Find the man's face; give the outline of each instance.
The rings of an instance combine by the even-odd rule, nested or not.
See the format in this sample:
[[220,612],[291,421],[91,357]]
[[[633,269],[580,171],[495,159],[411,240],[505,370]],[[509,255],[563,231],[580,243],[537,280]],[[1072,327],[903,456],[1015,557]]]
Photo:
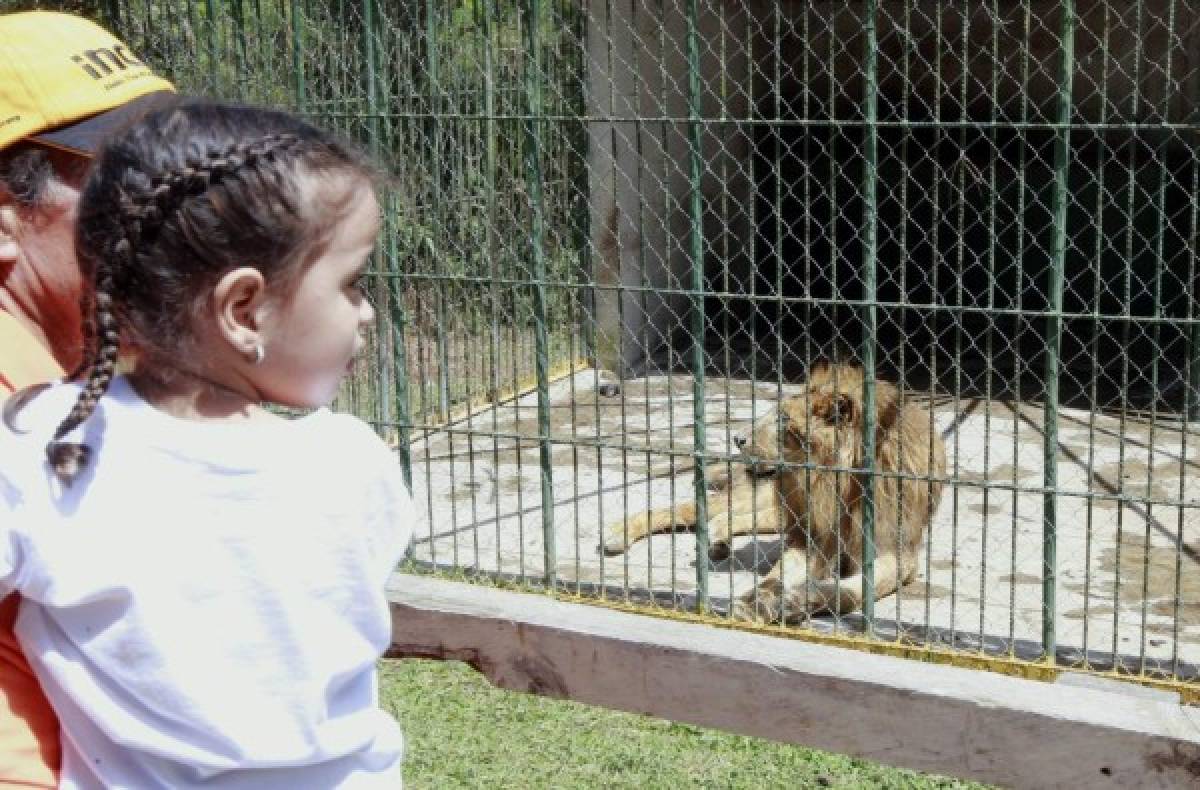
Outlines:
[[91,160],[55,150],[50,154],[56,176],[47,182],[34,207],[23,210],[21,244],[25,254],[35,265],[34,270],[48,272],[60,285],[54,291],[73,294],[77,303],[81,287],[74,247],[74,229],[81,187]]
[[8,218],[14,223],[13,236],[16,245],[15,260],[0,262],[8,271],[0,270],[0,280],[13,298],[35,316],[60,358],[77,359],[81,342],[81,325],[79,306],[83,283],[75,255],[74,230],[80,191],[90,163],[89,158],[47,148],[55,174],[40,191],[32,205],[19,205],[0,202],[0,210],[10,211]]

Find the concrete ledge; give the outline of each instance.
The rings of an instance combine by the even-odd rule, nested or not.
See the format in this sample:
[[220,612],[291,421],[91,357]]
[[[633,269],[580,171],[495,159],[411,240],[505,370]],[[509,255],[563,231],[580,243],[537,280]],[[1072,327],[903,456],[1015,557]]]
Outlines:
[[1117,683],[1046,683],[645,616],[425,577],[395,574],[389,587],[394,629],[392,656],[463,660],[471,664],[498,686],[815,747],[919,770],[976,779],[1011,787],[1200,787],[1200,710],[1180,705],[1169,695],[1146,695]]

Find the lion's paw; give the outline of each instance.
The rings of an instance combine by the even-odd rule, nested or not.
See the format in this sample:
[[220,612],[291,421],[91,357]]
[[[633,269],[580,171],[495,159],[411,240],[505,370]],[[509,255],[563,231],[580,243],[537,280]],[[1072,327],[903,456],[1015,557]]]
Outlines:
[[770,623],[777,622],[782,612],[781,600],[777,592],[769,587],[760,587],[746,593],[733,603],[732,612],[735,619],[752,622],[759,621]]
[[615,556],[623,553],[628,549],[623,525],[619,524],[607,530],[599,549],[606,556]]

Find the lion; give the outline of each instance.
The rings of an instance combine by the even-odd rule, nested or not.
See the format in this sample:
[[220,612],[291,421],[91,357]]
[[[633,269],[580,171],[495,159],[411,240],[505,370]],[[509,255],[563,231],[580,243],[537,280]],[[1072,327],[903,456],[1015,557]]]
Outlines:
[[[847,613],[862,610],[862,510],[867,477],[863,457],[863,370],[855,365],[823,363],[813,368],[799,393],[783,399],[776,410],[755,422],[749,438],[738,437],[734,442],[748,461],[746,472],[733,478],[730,492],[707,496],[712,561],[727,559],[733,535],[782,533],[785,544],[783,554],[759,584],[735,601],[732,612],[740,619],[797,622],[819,612]],[[875,385],[874,530],[875,537],[874,592],[877,601],[916,577],[919,550],[941,497],[946,466],[945,449],[927,408],[902,401],[898,387],[880,379]],[[696,527],[695,502],[643,513],[609,526],[602,549],[609,555],[625,551],[631,543],[654,532]]]

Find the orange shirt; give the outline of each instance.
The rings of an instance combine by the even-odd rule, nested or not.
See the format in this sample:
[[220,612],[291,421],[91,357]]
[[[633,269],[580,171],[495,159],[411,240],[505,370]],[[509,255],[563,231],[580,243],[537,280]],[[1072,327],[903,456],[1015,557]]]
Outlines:
[[[0,601],[0,787],[56,788],[61,756],[58,721],[17,642],[13,631],[20,598],[14,593]],[[64,376],[64,372],[45,348],[32,337],[17,320],[0,310],[0,398],[24,386]]]
[[0,400],[5,395],[29,385],[63,377],[64,372],[50,353],[22,326],[18,320],[0,309]]

